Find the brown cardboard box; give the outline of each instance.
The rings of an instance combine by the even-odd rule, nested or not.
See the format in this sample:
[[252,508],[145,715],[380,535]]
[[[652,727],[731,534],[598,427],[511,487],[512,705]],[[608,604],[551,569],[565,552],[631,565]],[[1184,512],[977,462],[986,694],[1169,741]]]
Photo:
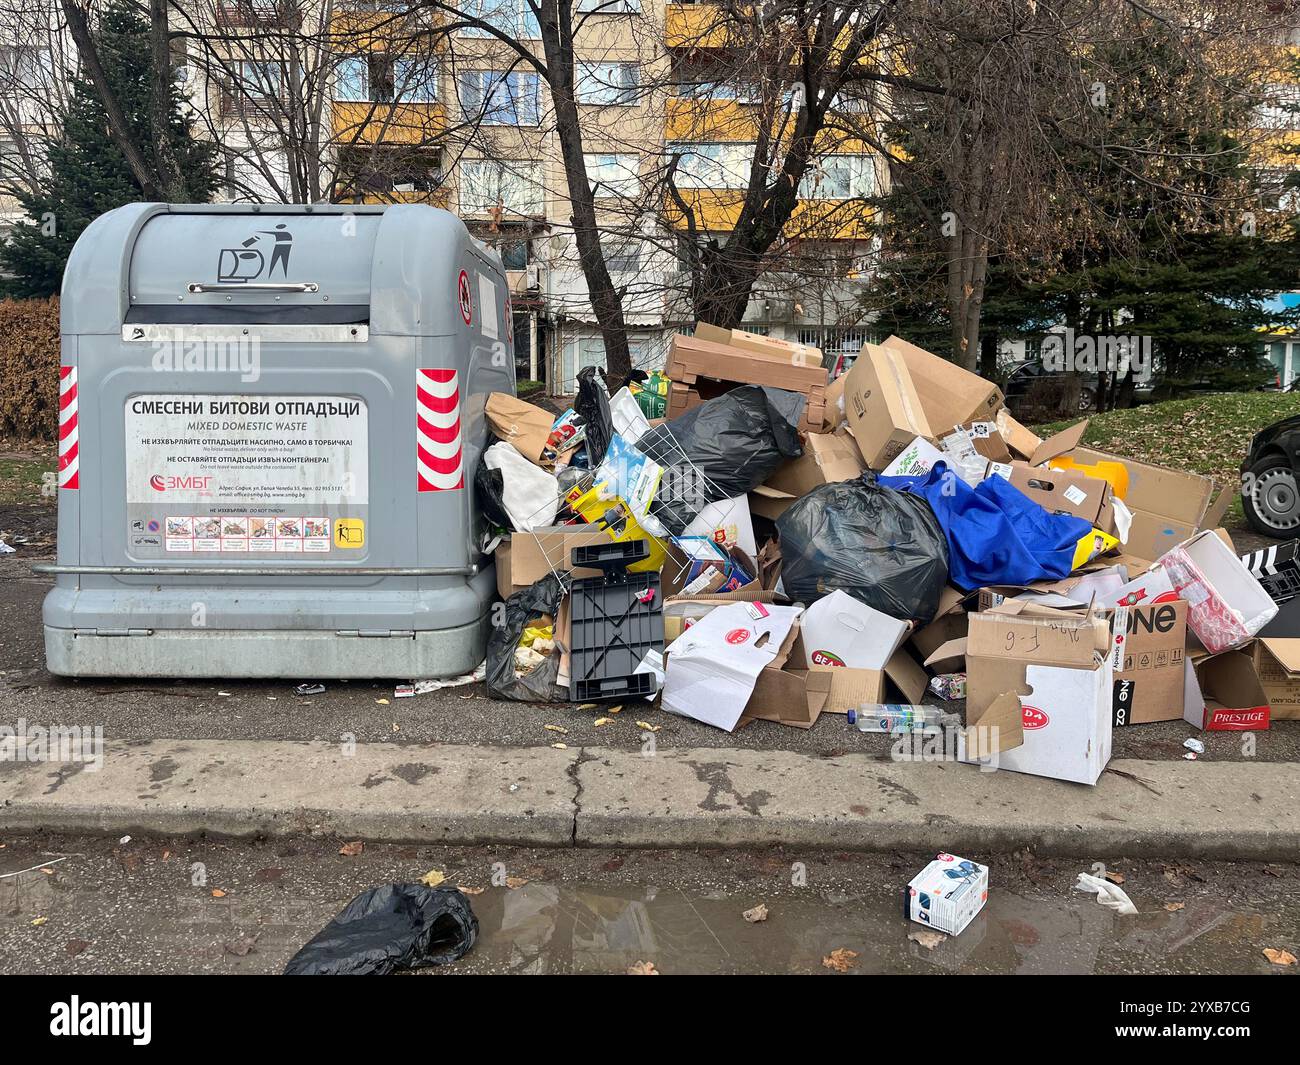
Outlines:
[[530,586],[552,572],[571,572],[575,577],[599,576],[601,571],[589,569],[570,569],[571,548],[609,542],[609,536],[600,529],[587,525],[541,527],[533,532],[515,533],[502,540],[495,553],[498,594],[503,598]]
[[1039,437],[1016,420],[1004,407],[996,413],[995,424],[999,434],[1013,453],[1027,459],[1042,442]]
[[1131,607],[1124,651],[1123,668],[1114,674],[1114,688],[1112,724],[1116,726],[1183,719],[1185,703],[1185,660],[1187,603],[1181,600]]
[[[806,428],[817,429],[823,425],[827,374],[819,359],[811,363],[804,362],[802,355],[776,350],[759,351],[711,342],[702,338],[677,335],[672,338],[665,373],[674,382],[692,387],[704,400],[740,384],[765,385],[801,393],[808,398],[803,422]],[[673,397],[670,389],[670,411]]]
[[1300,639],[1266,637],[1256,640],[1253,649],[1253,661],[1270,709],[1272,720],[1300,720]]
[[881,345],[902,355],[921,402],[925,418],[933,432],[919,435],[940,436],[965,423],[993,420],[1003,404],[1003,396],[998,386],[947,360],[926,351],[896,336],[890,336]]
[[1006,479],[1024,494],[1052,513],[1067,513],[1082,518],[1103,531],[1111,531],[1113,520],[1110,485],[1106,481],[1075,471],[1056,470],[1034,466],[1024,461],[1017,460],[999,466],[992,472],[999,473],[1006,472]]
[[933,434],[925,415],[917,389],[903,357],[895,350],[867,343],[845,377],[844,394],[846,421],[868,467],[877,470],[883,469],[918,436],[930,438]]
[[1242,650],[1236,650],[1214,655],[1203,654],[1195,656],[1187,680],[1186,705],[1184,719],[1198,728],[1213,731],[1261,731],[1270,728],[1271,713],[1269,701],[1250,652]]
[[829,383],[825,391],[825,407],[823,419],[823,432],[831,432],[844,423],[845,419],[843,407],[843,398],[846,374],[841,374]]
[[737,348],[758,354],[772,356],[809,366],[821,367],[823,363],[822,352],[814,346],[775,338],[738,329],[726,329],[699,321],[695,327],[695,337],[705,341]]
[[511,443],[523,456],[539,466],[550,466],[554,461],[554,455],[545,455],[555,416],[543,409],[521,400],[509,393],[493,392],[488,395],[485,406],[485,414],[492,432],[500,439]]
[[973,608],[977,592],[967,593],[948,584],[941,594],[935,616],[929,623],[912,633],[910,640],[924,662],[944,644],[966,637],[967,632],[966,613],[968,606]]
[[1216,525],[1231,498],[1225,489],[1211,507],[1214,482],[1208,477],[1148,464],[1083,447],[1075,447],[1068,455],[1077,462],[1088,464],[1103,461],[1120,461],[1128,471],[1129,483],[1124,502],[1134,514],[1129,538],[1123,549],[1142,558],[1156,559],[1198,531]]

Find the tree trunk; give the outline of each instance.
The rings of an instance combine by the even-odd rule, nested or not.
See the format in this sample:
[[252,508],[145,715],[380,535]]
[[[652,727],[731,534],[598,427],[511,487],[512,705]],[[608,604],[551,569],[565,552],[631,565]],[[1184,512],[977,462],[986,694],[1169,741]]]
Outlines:
[[168,0],[150,0],[151,38],[151,71],[150,116],[154,170],[158,177],[160,197],[167,202],[187,202],[190,197],[170,133],[172,77],[170,46],[168,27]]
[[544,0],[539,19],[558,138],[565,171],[571,210],[571,222],[590,301],[605,347],[607,373],[612,382],[621,382],[630,374],[632,367],[621,295],[609,272],[601,244],[594,200],[583,154],[583,139],[575,97],[575,66],[573,54],[571,9],[567,0]]

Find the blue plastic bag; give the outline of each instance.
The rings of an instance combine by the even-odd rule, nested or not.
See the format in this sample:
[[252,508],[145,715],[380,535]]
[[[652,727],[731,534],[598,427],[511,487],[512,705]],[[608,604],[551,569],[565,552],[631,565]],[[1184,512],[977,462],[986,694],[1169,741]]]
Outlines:
[[972,488],[940,461],[924,476],[896,477],[880,476],[879,485],[921,496],[930,504],[948,541],[950,582],[964,591],[999,584],[1019,585],[1043,579],[1059,580],[1070,574],[1077,541],[1091,530],[1091,525],[1080,517],[1051,513],[1000,476],[990,476]]

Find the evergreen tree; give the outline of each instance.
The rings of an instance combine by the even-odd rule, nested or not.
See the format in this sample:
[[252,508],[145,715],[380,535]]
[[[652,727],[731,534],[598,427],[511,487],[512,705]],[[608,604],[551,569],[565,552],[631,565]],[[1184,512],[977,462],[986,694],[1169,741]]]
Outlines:
[[[84,75],[75,81],[58,139],[49,143],[46,153],[50,176],[41,194],[18,196],[28,220],[14,226],[9,243],[0,246],[0,269],[15,276],[0,281],[0,294],[19,298],[57,295],[67,259],[78,236],[94,218],[113,208],[142,199],[141,190],[121,151],[110,135],[107,114],[94,87]],[[147,152],[154,141],[150,112],[151,51],[148,20],[125,0],[111,0],[102,11],[94,35],[101,63],[130,126],[130,139]],[[219,186],[217,145],[193,137],[193,122],[185,116],[183,96],[178,86],[173,85],[167,136],[180,162],[190,202],[207,202]]]

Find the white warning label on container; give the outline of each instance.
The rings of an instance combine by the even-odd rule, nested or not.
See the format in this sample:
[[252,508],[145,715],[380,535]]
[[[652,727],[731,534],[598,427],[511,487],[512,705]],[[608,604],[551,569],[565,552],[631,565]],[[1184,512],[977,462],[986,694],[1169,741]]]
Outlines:
[[368,498],[368,408],[362,399],[338,396],[177,395],[135,395],[125,403],[125,435],[128,550],[139,557],[176,553],[260,553],[295,554],[331,552],[333,526],[343,517],[365,523]]

